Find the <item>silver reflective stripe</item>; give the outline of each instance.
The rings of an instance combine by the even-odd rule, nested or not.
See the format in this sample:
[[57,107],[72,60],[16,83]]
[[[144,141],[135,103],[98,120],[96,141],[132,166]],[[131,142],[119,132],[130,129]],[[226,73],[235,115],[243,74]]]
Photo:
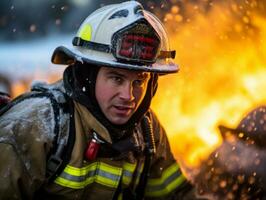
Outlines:
[[104,177],[111,180],[116,181],[120,179],[120,176],[113,174],[110,173],[106,171],[98,170],[97,175],[98,173],[98,176]]
[[150,185],[147,189],[148,193],[150,191],[154,191],[163,190],[165,188],[171,183],[182,175],[183,174],[179,171],[175,173],[171,175],[171,176],[164,180],[162,184],[158,185]]
[[131,178],[133,176],[133,172],[128,171],[124,170],[123,171],[123,176],[125,176]]
[[145,193],[146,196],[153,197],[157,197],[164,196],[170,193],[176,189],[186,181],[185,177],[182,174],[177,163],[174,163],[171,165],[163,171],[160,177],[156,178],[152,178],[148,179],[147,187]]
[[123,172],[122,183],[126,185],[129,185],[132,180],[133,176],[136,166],[137,165],[133,163],[133,164],[126,162],[124,162],[123,167]]
[[[65,172],[64,172],[59,176],[62,178],[76,182],[81,182],[86,180],[86,178],[93,177],[95,173],[94,171],[90,171],[89,173],[84,176],[76,176],[69,174],[68,174]],[[118,176],[101,170],[97,170],[97,175],[113,180],[117,180],[118,178]]]
[[123,184],[128,185],[132,182],[133,176],[137,176],[134,179],[134,185],[136,185],[138,183],[140,175],[143,169],[143,163],[141,162],[135,163],[133,164],[125,162],[123,166],[123,176],[122,181],[123,179]]
[[68,165],[61,174],[54,182],[62,186],[72,188],[78,189],[83,188],[90,184],[94,182],[104,185],[108,187],[115,188],[118,186],[122,173],[122,168],[112,166],[102,162],[96,162],[82,168],[78,168]]

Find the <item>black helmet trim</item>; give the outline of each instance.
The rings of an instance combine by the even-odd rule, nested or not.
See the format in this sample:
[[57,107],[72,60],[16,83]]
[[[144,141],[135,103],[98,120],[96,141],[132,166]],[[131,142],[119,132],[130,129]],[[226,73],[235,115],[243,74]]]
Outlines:
[[[108,53],[112,52],[112,47],[109,45],[98,43],[90,41],[83,40],[82,38],[78,37],[74,37],[72,43],[74,46],[78,46],[87,48],[91,50],[94,50],[103,52]],[[175,50],[165,51],[161,50],[158,56],[159,59],[163,59],[170,58],[174,59],[176,55],[176,51]]]
[[67,65],[72,64],[76,62],[87,63],[89,63],[101,66],[105,66],[114,68],[129,69],[129,70],[142,71],[158,73],[161,75],[166,74],[179,72],[179,68],[176,64],[172,63],[168,63],[166,67],[162,69],[161,65],[156,66],[156,64],[157,63],[146,66],[148,65],[137,65],[129,63],[123,63],[114,61],[110,62],[105,62],[104,60],[98,59],[94,56],[92,59],[85,57],[84,57],[82,53],[76,49],[72,47],[59,46],[54,50],[51,61],[55,64],[63,64]]
[[78,37],[74,37],[72,43],[74,46],[78,46],[90,49],[91,50],[99,51],[107,53],[111,53],[111,49],[112,49],[110,45],[103,44],[90,41],[83,40],[82,38]]

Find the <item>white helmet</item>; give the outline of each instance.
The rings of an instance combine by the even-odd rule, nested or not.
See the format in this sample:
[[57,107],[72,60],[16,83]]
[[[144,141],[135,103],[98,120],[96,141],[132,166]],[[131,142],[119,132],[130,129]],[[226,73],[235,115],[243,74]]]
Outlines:
[[73,40],[73,46],[69,47],[60,46],[55,49],[52,58],[52,62],[56,64],[71,64],[77,61],[103,66],[129,69],[162,73],[172,73],[177,72],[179,68],[173,61],[176,52],[169,49],[168,38],[164,28],[159,19],[151,13],[143,9],[142,5],[135,1],[129,1],[123,3],[106,6],[97,10],[87,17],[80,27],[76,36]]

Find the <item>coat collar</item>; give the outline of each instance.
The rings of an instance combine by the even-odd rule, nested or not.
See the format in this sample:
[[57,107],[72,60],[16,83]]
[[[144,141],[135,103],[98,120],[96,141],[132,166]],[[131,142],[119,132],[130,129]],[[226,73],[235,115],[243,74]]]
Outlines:
[[112,144],[112,140],[110,134],[106,128],[92,115],[86,107],[75,101],[74,100],[74,105],[75,109],[80,117],[81,121],[81,124],[86,132],[88,132],[92,130],[96,132],[99,136],[107,142]]

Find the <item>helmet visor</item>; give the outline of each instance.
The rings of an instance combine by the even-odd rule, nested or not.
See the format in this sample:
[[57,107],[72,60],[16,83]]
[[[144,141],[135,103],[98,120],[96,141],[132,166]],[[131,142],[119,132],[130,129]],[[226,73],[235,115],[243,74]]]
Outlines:
[[156,59],[158,52],[160,42],[156,38],[144,36],[143,35],[125,34],[116,41],[117,43],[115,46],[115,51],[114,56],[119,60],[125,60],[142,63],[152,63],[156,61]]
[[140,23],[135,23],[115,33],[114,34],[112,40],[112,52],[114,56],[117,60],[133,62],[142,64],[145,63],[153,63],[156,61],[160,47],[160,38],[153,29],[153,28],[144,21]]

